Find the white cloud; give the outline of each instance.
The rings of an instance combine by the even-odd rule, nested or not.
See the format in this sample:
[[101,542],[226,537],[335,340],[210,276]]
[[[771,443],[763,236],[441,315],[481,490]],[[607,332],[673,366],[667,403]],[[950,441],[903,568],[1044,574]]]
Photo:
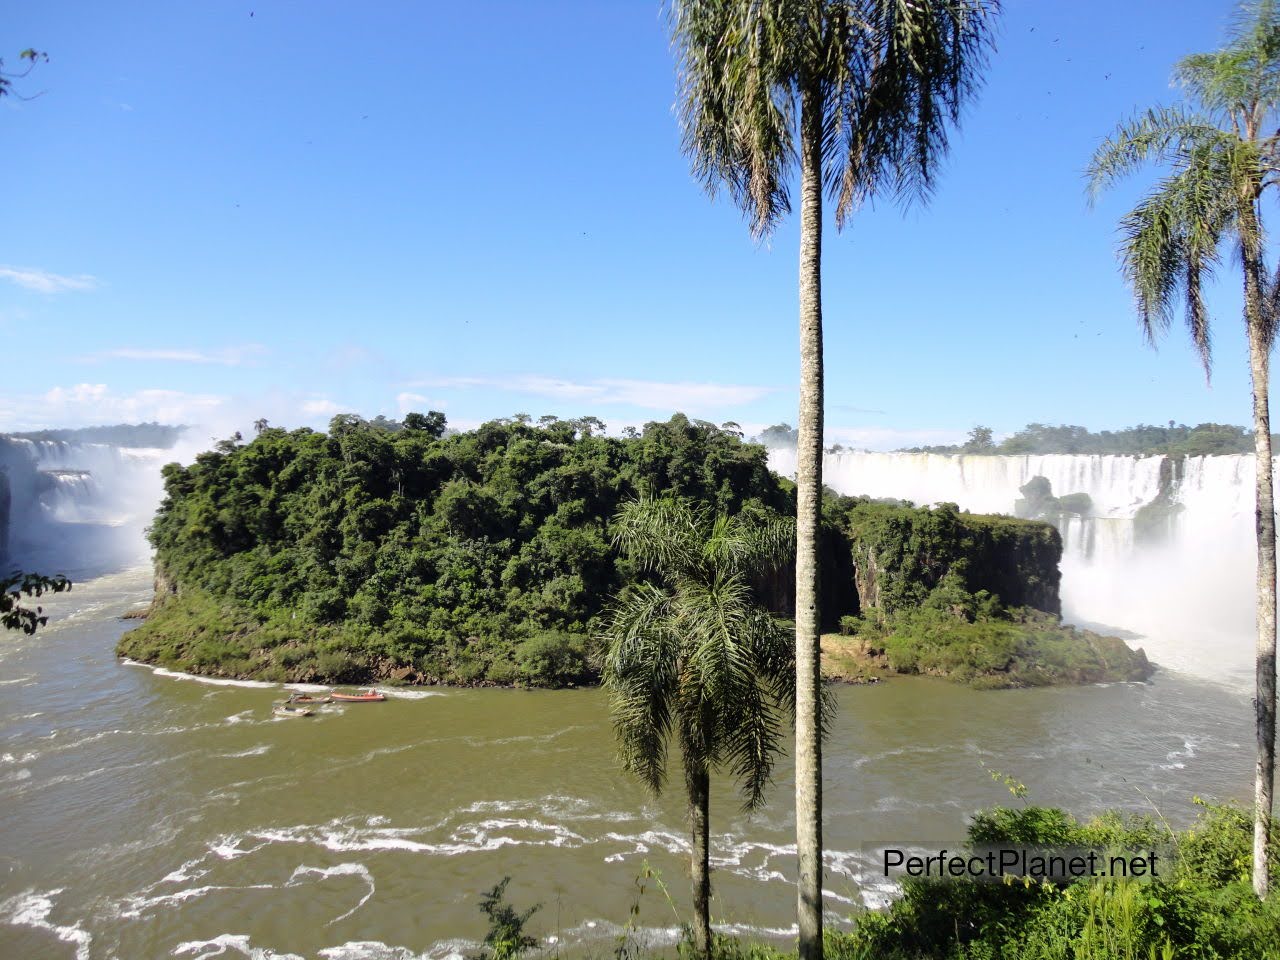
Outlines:
[[97,281],[93,276],[83,274],[75,276],[66,276],[35,268],[24,268],[4,265],[0,265],[0,278],[6,279],[28,290],[49,294],[67,291],[85,291],[95,288]]
[[342,406],[326,398],[319,398],[304,402],[299,406],[302,412],[310,416],[332,415],[345,411]]
[[266,348],[257,344],[250,344],[209,351],[175,348],[114,348],[81,358],[82,362],[97,362],[105,360],[130,360],[134,361],[209,364],[240,366],[267,352]]
[[397,394],[396,401],[397,409],[400,416],[413,411],[421,412],[428,409],[443,410],[446,405],[441,401],[421,394],[410,392],[402,392]]
[[17,430],[130,422],[156,421],[173,424],[198,422],[220,411],[226,402],[226,397],[210,394],[196,394],[166,389],[142,389],[127,393],[117,393],[104,384],[81,383],[70,386],[57,386],[41,394],[15,395],[0,395],[0,420],[9,430]]
[[588,401],[594,404],[618,404],[658,410],[679,410],[690,412],[739,406],[762,398],[777,391],[774,387],[696,382],[676,382],[610,378],[575,381],[536,375],[522,375],[509,378],[453,377],[426,380],[410,385],[449,389],[482,388],[512,394],[532,395],[566,401]]
[[636,380],[598,380],[606,391],[602,402],[628,404],[647,408],[687,410],[733,407],[753,402],[775,392],[775,388],[749,385],[685,382],[667,382]]
[[945,429],[898,429],[883,427],[851,427],[829,426],[824,429],[824,440],[827,447],[837,443],[857,449],[888,451],[911,447],[963,443],[966,438],[965,432]]

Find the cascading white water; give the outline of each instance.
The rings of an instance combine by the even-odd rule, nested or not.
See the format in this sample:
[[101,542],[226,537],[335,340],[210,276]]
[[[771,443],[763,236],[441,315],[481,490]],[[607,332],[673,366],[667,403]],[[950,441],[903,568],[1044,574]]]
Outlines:
[[149,551],[142,533],[162,495],[160,465],[174,457],[170,450],[126,447],[103,443],[80,443],[8,437],[5,460],[11,498],[7,548],[11,565],[47,572],[99,571],[144,558]]
[[[1246,688],[1252,685],[1255,557],[1253,535],[1254,457],[1246,455],[1185,458],[1170,491],[1177,507],[1166,543],[1145,545],[1134,536],[1137,511],[1159,495],[1162,457],[1059,455],[993,456],[844,452],[824,456],[824,483],[841,494],[910,500],[922,505],[949,501],[974,512],[1013,513],[1022,486],[1037,475],[1049,479],[1054,496],[1085,492],[1092,501],[1091,517],[1068,517],[1058,522],[1064,541],[1062,595],[1064,614],[1070,621],[1104,625],[1142,635],[1141,643],[1156,663]],[[795,451],[776,448],[770,452],[770,466],[782,475],[795,476]]]

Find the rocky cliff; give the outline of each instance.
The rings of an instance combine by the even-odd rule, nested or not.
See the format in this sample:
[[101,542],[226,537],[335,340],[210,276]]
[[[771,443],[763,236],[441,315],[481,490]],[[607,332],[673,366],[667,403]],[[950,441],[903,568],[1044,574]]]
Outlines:
[[949,572],[957,576],[969,592],[994,594],[1009,607],[1028,607],[1055,615],[1061,613],[1059,564],[1062,556],[1062,540],[1057,530],[1048,523],[960,512],[954,504],[941,504],[933,508],[919,508],[903,504],[850,499],[844,513],[844,528],[851,544],[858,601],[864,615],[874,610],[881,619],[899,610],[919,606]]

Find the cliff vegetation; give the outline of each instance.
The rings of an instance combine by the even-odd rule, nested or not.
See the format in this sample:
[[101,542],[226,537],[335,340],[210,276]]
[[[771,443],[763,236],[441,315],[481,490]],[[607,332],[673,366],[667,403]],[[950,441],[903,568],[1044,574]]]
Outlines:
[[853,498],[842,501],[842,525],[853,549],[860,612],[841,618],[841,635],[827,639],[829,674],[850,679],[868,679],[879,673],[905,673],[941,676],[980,687],[1010,687],[1148,679],[1153,669],[1142,650],[1132,650],[1121,640],[1061,623],[1059,591],[1062,542],[1057,530],[1046,522],[964,513],[950,503],[931,508]]

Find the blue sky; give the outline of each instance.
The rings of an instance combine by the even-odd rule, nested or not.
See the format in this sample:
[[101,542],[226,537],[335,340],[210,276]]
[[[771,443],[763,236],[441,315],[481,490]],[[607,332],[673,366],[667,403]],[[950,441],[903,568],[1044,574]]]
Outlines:
[[[224,434],[264,415],[280,426],[323,425],[335,411],[396,415],[410,409],[443,409],[456,426],[516,413],[600,416],[615,429],[682,411],[751,428],[796,417],[796,218],[758,245],[726,197],[711,203],[691,177],[673,114],[674,63],[656,2],[336,3],[206,2],[26,3],[9,10],[1,53],[10,69],[25,46],[49,51],[51,60],[15,88],[36,99],[0,101],[7,228],[0,239],[0,331],[9,346],[0,393],[0,430],[146,419],[199,423]],[[1168,79],[1176,58],[1220,44],[1232,5],[1218,0],[1007,1],[984,92],[968,110],[932,203],[905,212],[881,202],[825,241],[828,441],[879,448],[956,439],[977,423],[1007,433],[1032,420],[1112,428],[1141,422],[1248,422],[1249,388],[1235,274],[1228,265],[1213,293],[1217,365],[1209,387],[1181,328],[1155,352],[1144,344],[1115,260],[1115,223],[1143,186],[1139,180],[1088,209],[1081,172],[1099,139],[1138,108],[1177,99]]]

